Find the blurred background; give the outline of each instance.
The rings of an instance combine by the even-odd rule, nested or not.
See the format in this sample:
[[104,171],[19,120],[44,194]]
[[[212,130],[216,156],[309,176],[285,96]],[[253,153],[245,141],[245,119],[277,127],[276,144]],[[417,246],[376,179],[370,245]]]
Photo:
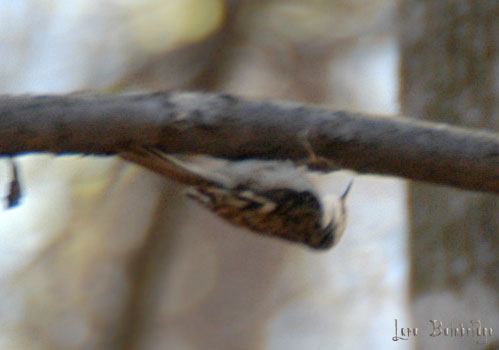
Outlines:
[[[17,158],[24,197],[18,207],[0,211],[0,349],[14,349],[406,349],[429,348],[468,349],[477,346],[474,339],[428,338],[430,319],[465,323],[478,318],[498,333],[497,276],[497,197],[454,191],[465,200],[480,201],[477,225],[449,225],[459,218],[466,220],[476,202],[451,201],[446,188],[410,188],[401,179],[336,172],[322,180],[321,191],[341,193],[350,179],[356,179],[348,200],[349,224],[340,244],[329,251],[318,253],[296,245],[253,234],[230,225],[183,197],[181,186],[115,157],[24,155]],[[431,76],[438,68],[419,74],[411,69],[422,65],[403,56],[421,49],[421,37],[427,38],[423,7],[410,1],[380,0],[327,1],[233,0],[0,0],[0,93],[147,92],[162,89],[189,89],[227,92],[246,97],[295,100],[343,109],[395,116],[403,109],[415,115],[439,114],[427,106],[431,93],[416,84],[418,76]],[[395,318],[402,327],[420,327],[422,335],[415,339],[393,342]],[[0,159],[0,196],[5,198],[10,177],[9,162]],[[489,127],[497,128],[497,101],[488,89]],[[465,240],[473,231],[477,245],[455,244],[452,234]],[[401,15],[415,30],[399,32]],[[447,245],[439,243],[438,235],[443,235],[456,254],[448,254]],[[413,101],[411,91],[425,97],[424,102]],[[474,282],[458,282],[465,272]],[[484,264],[475,264],[474,253],[484,258]],[[438,202],[444,197],[457,212]],[[471,257],[463,258],[458,253],[470,251]],[[474,120],[487,113],[479,109]],[[441,278],[450,272],[458,278]],[[472,126],[486,127],[485,121]]]

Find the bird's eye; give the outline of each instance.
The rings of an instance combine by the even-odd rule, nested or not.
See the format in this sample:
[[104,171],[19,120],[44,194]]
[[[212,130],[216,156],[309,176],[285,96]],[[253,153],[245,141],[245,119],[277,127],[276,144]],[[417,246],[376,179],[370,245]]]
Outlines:
[[319,242],[316,248],[322,249],[326,249],[330,247],[334,244],[334,240],[335,236],[334,233],[330,232],[328,232]]

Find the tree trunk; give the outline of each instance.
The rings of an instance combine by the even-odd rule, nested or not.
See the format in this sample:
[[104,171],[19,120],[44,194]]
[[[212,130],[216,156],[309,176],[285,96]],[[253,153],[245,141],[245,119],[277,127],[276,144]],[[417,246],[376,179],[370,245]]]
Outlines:
[[[491,348],[497,345],[499,305],[497,291],[499,284],[498,234],[499,230],[499,201],[497,196],[455,190],[445,187],[415,183],[409,187],[409,196],[411,215],[410,239],[413,327],[419,327],[420,333],[417,337],[417,349],[468,349],[480,346],[476,342],[485,342],[485,337],[470,334],[461,336],[461,323],[467,328],[477,328],[478,324],[470,321],[481,321],[481,327],[493,327],[493,336],[488,336],[486,343]],[[427,119],[497,131],[499,127],[498,73],[499,61],[499,3],[495,0],[482,1],[466,0],[419,1],[405,0],[400,5],[400,18],[402,63],[401,101],[403,114],[421,116]],[[442,336],[429,336],[438,334],[429,320],[442,321]],[[445,336],[444,329],[459,326],[459,332],[451,331]]]

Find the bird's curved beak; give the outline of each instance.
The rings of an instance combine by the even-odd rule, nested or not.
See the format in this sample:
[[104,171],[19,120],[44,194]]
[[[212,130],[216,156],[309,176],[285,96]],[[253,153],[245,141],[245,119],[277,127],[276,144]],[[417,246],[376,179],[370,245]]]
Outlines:
[[340,197],[340,198],[343,202],[346,198],[352,186],[354,180],[352,179],[343,193]]

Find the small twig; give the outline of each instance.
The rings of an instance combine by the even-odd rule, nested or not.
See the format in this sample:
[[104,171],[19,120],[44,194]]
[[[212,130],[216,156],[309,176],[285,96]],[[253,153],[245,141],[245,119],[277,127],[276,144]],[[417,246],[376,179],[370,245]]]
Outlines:
[[128,150],[135,146],[155,146],[168,152],[183,153],[200,153],[234,159],[250,158],[277,159],[291,159],[305,163],[310,155],[303,143],[303,131],[308,130],[307,138],[314,155],[323,159],[329,159],[333,165],[362,172],[401,176],[411,179],[456,186],[465,189],[499,192],[499,134],[404,118],[372,117],[364,114],[332,110],[303,104],[240,99],[223,94],[161,92],[156,94],[125,95],[6,96],[0,97],[0,155],[12,155],[25,152],[80,153],[91,154],[113,154]]

